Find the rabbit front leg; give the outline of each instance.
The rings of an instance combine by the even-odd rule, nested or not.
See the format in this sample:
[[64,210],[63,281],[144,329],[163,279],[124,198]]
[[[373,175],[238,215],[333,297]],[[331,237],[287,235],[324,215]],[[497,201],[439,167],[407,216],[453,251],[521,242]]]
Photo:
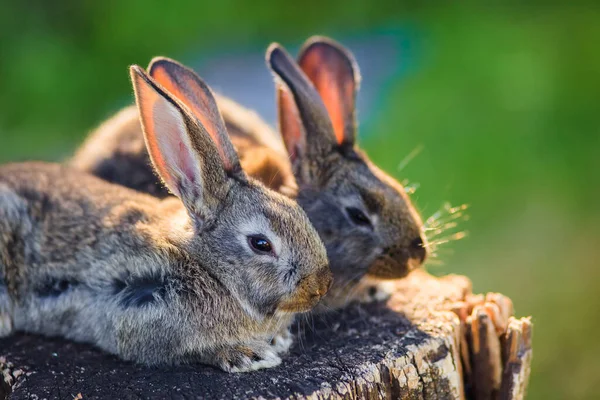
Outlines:
[[274,367],[280,364],[281,360],[272,346],[265,342],[257,341],[253,342],[225,347],[214,351],[208,358],[206,362],[217,366],[227,372],[237,373],[238,372],[247,372],[261,369]]
[[360,303],[369,303],[385,301],[395,292],[395,281],[391,280],[383,281],[376,280],[365,276],[358,284],[354,293],[349,300],[352,301],[357,301]]
[[7,336],[12,333],[13,329],[12,316],[11,318],[10,306],[11,302],[9,298],[8,293],[5,286],[4,287],[3,282],[0,278],[0,337]]
[[20,256],[24,243],[22,237],[23,231],[28,232],[26,228],[30,226],[30,222],[27,217],[27,206],[24,202],[11,188],[0,182],[0,337],[9,335],[14,330],[12,312],[13,305],[11,297],[11,286],[14,293],[16,283],[21,279],[23,265],[23,261]]
[[288,326],[284,326],[280,330],[271,341],[271,345],[274,351],[278,354],[284,354],[288,352],[294,341],[293,336]]
[[215,337],[204,332],[196,326],[188,325],[186,319],[178,315],[177,311],[163,312],[159,309],[154,309],[150,306],[142,309],[134,310],[118,323],[119,329],[117,336],[118,347],[116,351],[122,358],[152,365],[166,364],[193,363],[198,362],[215,366],[227,372],[244,372],[273,367],[280,364],[281,360],[268,341],[259,339],[252,339],[241,342],[215,341]]
[[0,337],[5,337],[12,333],[13,329],[12,312],[12,302],[9,294],[7,285],[3,276],[3,271],[6,269],[1,258],[0,259]]

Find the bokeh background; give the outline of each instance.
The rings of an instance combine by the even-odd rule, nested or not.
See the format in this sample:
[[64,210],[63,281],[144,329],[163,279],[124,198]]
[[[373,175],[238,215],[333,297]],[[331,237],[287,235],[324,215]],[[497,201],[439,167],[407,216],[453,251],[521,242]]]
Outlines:
[[532,399],[579,399],[600,397],[600,205],[600,4],[540,4],[510,1],[484,6],[469,2],[440,2],[437,6],[354,0],[288,2],[225,0],[210,3],[188,0],[180,2],[48,0],[2,1],[0,18],[0,161],[31,159],[61,160],[67,157],[95,125],[132,100],[127,68],[131,63],[147,64],[153,55],[167,55],[190,65],[221,91],[266,114],[267,120],[273,117],[273,87],[262,61],[262,53],[270,41],[279,41],[294,51],[310,34],[330,35],[354,50],[363,69],[363,91],[360,95],[360,140],[374,161],[397,177],[420,185],[413,197],[425,217],[433,214],[445,203],[470,204],[469,221],[461,221],[461,228],[469,232],[468,238],[440,247],[439,260],[428,267],[434,274],[459,273],[472,277],[475,292],[499,291],[513,298],[518,316],[534,316],[534,361],[528,398]]

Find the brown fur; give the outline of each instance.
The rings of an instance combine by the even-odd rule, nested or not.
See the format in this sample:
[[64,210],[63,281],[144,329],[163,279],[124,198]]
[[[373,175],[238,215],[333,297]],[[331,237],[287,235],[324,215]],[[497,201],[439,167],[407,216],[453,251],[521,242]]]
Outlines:
[[317,305],[322,296],[324,296],[330,288],[333,282],[328,278],[330,273],[327,269],[322,269],[319,273],[306,277],[298,284],[297,295],[288,301],[280,303],[279,307],[281,310],[293,313],[302,312],[306,310],[311,309]]

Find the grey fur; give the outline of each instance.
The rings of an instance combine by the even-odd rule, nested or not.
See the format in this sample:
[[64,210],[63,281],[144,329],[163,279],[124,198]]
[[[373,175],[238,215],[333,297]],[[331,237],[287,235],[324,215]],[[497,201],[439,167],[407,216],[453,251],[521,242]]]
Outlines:
[[[278,83],[278,101],[281,133],[294,167],[294,174],[299,187],[296,199],[306,212],[325,244],[335,280],[335,284],[324,302],[328,307],[339,307],[354,298],[363,298],[362,290],[371,291],[370,285],[359,284],[364,275],[381,279],[400,278],[422,263],[426,255],[426,243],[421,219],[401,185],[374,165],[356,143],[355,98],[361,80],[357,64],[350,52],[331,39],[313,36],[301,48],[298,64],[294,62],[284,49],[277,44],[272,44],[267,52],[267,64],[272,70]],[[326,106],[334,89],[343,94],[342,99],[340,132],[337,138],[332,121],[333,116]],[[350,214],[350,210],[359,210],[366,218],[367,223],[357,223]],[[319,57],[314,61],[315,51],[320,52]],[[376,293],[373,297],[382,297]]]
[[[142,79],[178,109],[185,121],[195,154],[204,168],[200,186],[192,187],[182,181],[180,189],[182,200],[171,196],[162,200],[102,180],[66,166],[42,163],[10,164],[0,167],[0,336],[17,330],[64,337],[94,344],[125,359],[147,364],[204,362],[235,373],[279,364],[278,348],[271,345],[274,336],[288,325],[294,313],[309,310],[327,290],[331,279],[324,247],[305,214],[295,202],[265,188],[242,171],[218,169],[219,159],[214,145],[197,119],[135,67],[131,76]],[[249,226],[277,243],[277,255],[255,254],[244,237]],[[200,152],[198,143],[206,144]],[[237,156],[229,153],[230,161]]]

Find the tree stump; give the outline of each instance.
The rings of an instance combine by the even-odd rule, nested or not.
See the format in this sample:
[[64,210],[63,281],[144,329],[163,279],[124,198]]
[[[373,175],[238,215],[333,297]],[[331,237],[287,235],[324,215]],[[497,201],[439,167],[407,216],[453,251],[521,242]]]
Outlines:
[[462,276],[433,277],[422,271],[417,271],[394,284],[396,291],[386,304],[353,305],[325,317],[310,318],[299,325],[295,346],[278,367],[249,373],[228,374],[207,366],[193,365],[163,368],[150,368],[121,361],[88,345],[75,343],[60,339],[21,334],[0,340],[0,399],[15,399],[168,398],[197,398],[218,399],[241,398],[270,399],[398,399],[520,399],[524,397],[531,360],[531,325],[528,319],[517,320],[511,317],[512,307],[509,300],[499,295],[472,296],[470,280]]

